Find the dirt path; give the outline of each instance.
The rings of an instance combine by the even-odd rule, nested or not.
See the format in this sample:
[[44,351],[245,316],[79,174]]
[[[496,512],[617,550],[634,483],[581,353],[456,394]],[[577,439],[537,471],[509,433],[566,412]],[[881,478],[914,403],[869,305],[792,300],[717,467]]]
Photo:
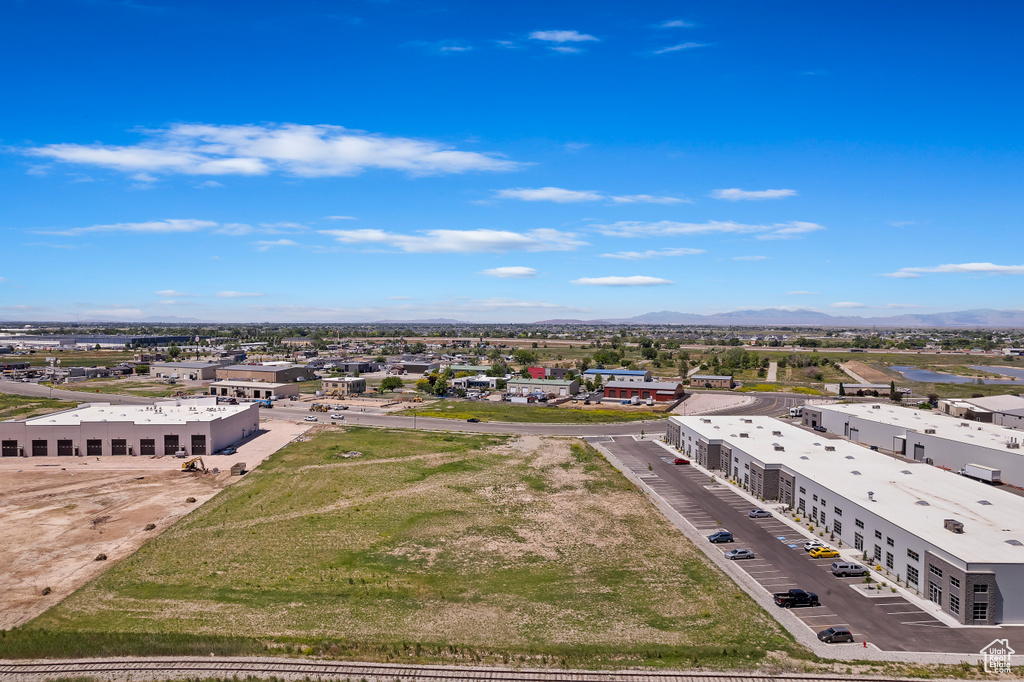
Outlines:
[[859,383],[889,383],[894,379],[885,373],[859,361],[847,361],[843,366],[844,371],[851,376],[860,380]]

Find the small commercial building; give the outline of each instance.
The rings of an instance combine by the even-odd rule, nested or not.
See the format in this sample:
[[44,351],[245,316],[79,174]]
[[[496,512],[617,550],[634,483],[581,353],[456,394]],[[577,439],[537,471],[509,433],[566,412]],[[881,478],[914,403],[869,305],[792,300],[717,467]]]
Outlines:
[[150,364],[150,376],[157,378],[181,380],[211,380],[216,378],[216,370],[231,364],[227,361],[213,362],[186,362],[155,362]]
[[951,416],[962,419],[991,423],[1012,428],[1020,429],[1024,428],[1024,398],[1018,395],[1002,395],[977,398],[939,400],[938,409],[942,412]]
[[650,371],[646,370],[639,370],[617,369],[589,369],[584,371],[583,375],[584,379],[589,379],[593,380],[599,376],[602,382],[615,381],[648,382],[652,380],[652,375]]
[[999,469],[1002,473],[1002,480],[1017,485],[1024,485],[1024,452],[1021,448],[1022,433],[1003,426],[959,419],[934,411],[898,406],[887,403],[844,403],[832,405],[805,405],[801,415],[803,424],[810,427],[824,427],[827,431],[905,458],[957,471],[969,463]]
[[171,455],[182,452],[188,455],[205,456],[233,444],[258,430],[259,413],[257,405],[219,405],[213,397],[164,401],[144,406],[113,405],[106,403],[84,404],[73,409],[20,421],[0,422],[0,453],[3,457],[86,456],[134,455],[138,456]]
[[304,337],[288,337],[282,339],[281,344],[288,347],[302,348],[313,347],[316,343],[315,339]]
[[491,366],[487,365],[455,364],[453,364],[448,367],[453,373],[457,374],[461,372],[467,372],[475,375],[476,374],[485,373],[491,370]]
[[681,399],[684,392],[682,382],[652,382],[610,381],[603,386],[604,397],[608,399],[627,399],[636,397],[643,401],[650,399],[657,402],[669,402]]
[[340,360],[326,363],[324,367],[332,367],[342,372],[353,374],[358,374],[374,372],[381,368],[381,364],[375,362],[363,360]]
[[565,379],[571,370],[564,368],[547,367],[537,366],[535,367],[528,367],[527,370],[532,378],[537,379]]
[[211,383],[209,387],[209,395],[221,397],[227,397],[247,399],[281,399],[299,395],[299,386],[294,383],[278,383],[258,381],[232,380],[222,380]]
[[321,383],[323,391],[328,395],[345,396],[357,395],[365,392],[367,387],[365,379],[356,377],[335,377],[322,379]]
[[826,390],[836,393],[840,392],[840,385],[842,386],[843,394],[847,396],[864,395],[871,395],[886,396],[890,394],[891,390],[891,385],[882,383],[850,383],[842,382],[841,384],[830,384],[825,386]]
[[673,417],[669,419],[667,439],[672,446],[701,465],[766,500],[781,502],[843,546],[855,548],[867,562],[881,567],[890,580],[905,586],[938,605],[943,612],[965,625],[1024,624],[1024,498],[923,464],[910,463],[840,440],[833,440],[768,417],[713,416],[709,417]]
[[244,364],[227,366],[216,369],[216,379],[221,380],[252,381],[263,381],[275,383],[284,383],[311,380],[316,378],[314,371],[310,367],[293,365],[289,363],[274,363],[263,365],[254,365]]
[[491,377],[484,375],[477,375],[475,376],[467,376],[454,378],[449,382],[452,387],[470,390],[487,390],[496,389],[499,381],[505,381],[505,377]]
[[735,385],[732,376],[722,375],[692,375],[689,379],[691,387],[696,387],[716,389],[732,389]]
[[510,394],[517,395],[553,394],[559,397],[571,396],[579,392],[579,382],[575,380],[558,380],[523,378],[515,378],[507,381],[507,389]]

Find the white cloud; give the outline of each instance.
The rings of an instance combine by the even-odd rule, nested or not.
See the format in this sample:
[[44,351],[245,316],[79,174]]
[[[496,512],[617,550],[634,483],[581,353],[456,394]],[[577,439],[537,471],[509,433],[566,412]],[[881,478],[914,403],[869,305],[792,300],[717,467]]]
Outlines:
[[137,223],[125,223],[107,224],[61,230],[36,230],[41,234],[46,234],[68,236],[75,236],[88,233],[105,232],[120,232],[148,234],[191,233],[218,226],[214,221],[170,219],[168,220],[143,222]]
[[7,281],[5,277],[0,277],[0,283],[5,282]]
[[449,46],[441,46],[440,49],[441,52],[455,53],[471,51],[473,48],[470,46],[451,45]]
[[894,278],[919,278],[921,275],[911,272],[906,272],[899,271],[891,273],[884,273],[882,276]]
[[831,304],[831,307],[841,309],[850,309],[867,308],[868,306],[862,303],[854,302],[835,302]]
[[325,219],[332,220],[355,220],[358,218],[351,216],[335,215],[333,216],[326,216]]
[[175,290],[171,289],[172,290],[163,290],[154,292],[154,294],[161,297],[170,298],[197,297],[199,295]]
[[569,42],[579,42],[600,41],[594,36],[580,33],[574,30],[550,30],[546,31],[534,31],[528,36],[531,39],[548,42],[562,43]]
[[706,253],[705,249],[686,248],[666,248],[661,250],[649,250],[641,252],[634,251],[600,254],[600,257],[627,260],[640,260],[667,257],[671,257],[687,255],[694,255]]
[[763,200],[784,198],[798,195],[798,191],[791,189],[773,189],[749,191],[736,188],[728,189],[716,189],[711,192],[711,198],[735,201]]
[[654,51],[654,54],[658,55],[680,51],[688,50],[707,46],[703,43],[690,42],[686,42],[659,49]]
[[70,163],[103,167],[153,179],[155,174],[216,175],[265,175],[276,171],[302,177],[316,177],[354,175],[369,169],[392,169],[420,175],[474,171],[504,171],[516,169],[519,165],[491,154],[455,150],[435,141],[383,136],[331,125],[231,125],[175,124],[166,129],[149,132],[150,139],[135,146],[85,145],[65,143],[25,149],[26,154]]
[[732,221],[710,221],[703,223],[687,223],[668,221],[651,222],[629,221],[622,221],[610,224],[597,224],[590,226],[606,236],[625,237],[659,237],[685,235],[714,234],[756,234],[763,238],[790,238],[797,235],[826,228],[818,224],[795,221],[784,223],[775,223],[770,225],[737,223]]
[[884,274],[884,276],[899,278],[912,278],[919,277],[921,273],[946,273],[969,274],[1008,275],[1024,275],[1024,265],[999,265],[985,262],[977,263],[946,264],[930,267],[913,267],[903,268],[896,272]]
[[664,204],[689,203],[689,200],[672,197],[650,195],[646,194],[630,195],[609,195],[593,190],[572,190],[555,187],[544,187],[540,188],[514,188],[495,191],[495,197],[501,199],[516,199],[524,201],[548,201],[558,203],[576,203],[598,201],[607,201],[617,204],[650,203]]
[[572,284],[588,286],[604,286],[623,287],[669,285],[675,282],[660,278],[648,276],[607,276],[592,278],[580,278],[572,281]]
[[762,255],[750,255],[748,256],[738,256],[732,257],[732,260],[737,261],[757,261],[768,260],[769,257]]
[[820,295],[820,292],[797,290],[799,291],[791,291],[787,292],[787,295]]
[[530,278],[537,275],[537,270],[533,268],[521,266],[507,266],[484,270],[481,274],[502,278]]
[[658,25],[659,28],[689,28],[694,26],[694,24],[681,20],[669,20],[665,21]]
[[550,49],[556,52],[568,54],[574,54],[581,53],[584,51],[579,48],[568,46],[551,46]]
[[110,308],[83,311],[84,315],[96,318],[102,318],[109,319],[113,318],[120,319],[141,319],[146,314],[140,309],[136,308],[115,306]]
[[209,180],[196,185],[196,188],[221,188],[226,186],[224,184],[213,180]]
[[888,225],[894,227],[903,227],[915,225],[917,221],[909,220],[894,220],[888,222]]
[[274,247],[283,247],[298,246],[298,243],[292,240],[286,239],[278,239],[280,240],[268,241],[257,241],[252,244],[256,246],[258,251],[266,251]]
[[222,298],[251,298],[264,296],[266,294],[255,292],[222,291],[216,293],[216,296]]
[[576,234],[549,229],[537,229],[522,233],[488,229],[466,230],[429,230],[420,235],[414,235],[391,233],[376,229],[355,230],[325,230],[320,233],[334,237],[337,241],[347,244],[375,244],[394,248],[411,253],[501,253],[511,251],[525,251],[529,252],[574,250],[586,243],[576,239]]

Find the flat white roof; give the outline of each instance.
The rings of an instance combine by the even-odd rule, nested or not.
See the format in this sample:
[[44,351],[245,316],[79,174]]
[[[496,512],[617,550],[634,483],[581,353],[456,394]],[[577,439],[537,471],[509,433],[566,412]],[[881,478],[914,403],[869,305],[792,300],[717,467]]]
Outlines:
[[279,388],[279,387],[296,385],[298,384],[243,380],[219,380],[210,383],[210,386],[237,387],[268,388]]
[[183,401],[181,405],[114,405],[107,403],[90,403],[71,410],[37,417],[26,420],[28,426],[76,426],[86,423],[111,422],[132,422],[138,424],[152,424],[167,425],[201,421],[206,422],[232,416],[250,409],[253,405],[190,405]]
[[[672,416],[672,420],[711,440],[722,440],[765,464],[778,464],[791,472],[810,479],[966,563],[1024,563],[1024,547],[1007,544],[1008,539],[1024,542],[1024,498],[925,464],[892,458],[847,441],[823,438],[818,434],[766,417],[717,416],[705,417],[684,417]],[[964,534],[957,534],[943,528],[944,519],[954,519],[964,524]],[[852,524],[856,510],[844,509],[843,520]],[[824,446],[833,446],[835,451],[826,451]],[[775,450],[776,443],[785,449]]]
[[327,382],[345,382],[343,383],[361,381],[365,382],[365,379],[360,377],[328,377],[321,380]]
[[[1020,441],[1024,435],[1020,431],[993,424],[965,420],[934,410],[924,410],[877,403],[845,403],[841,404],[808,406],[809,408],[855,416],[863,419],[896,426],[904,429],[923,432],[927,429],[933,429],[936,437],[971,445],[996,449],[1009,454],[1024,454],[1024,450],[1007,450],[1006,443],[1012,438]],[[880,405],[877,409],[872,405]]]

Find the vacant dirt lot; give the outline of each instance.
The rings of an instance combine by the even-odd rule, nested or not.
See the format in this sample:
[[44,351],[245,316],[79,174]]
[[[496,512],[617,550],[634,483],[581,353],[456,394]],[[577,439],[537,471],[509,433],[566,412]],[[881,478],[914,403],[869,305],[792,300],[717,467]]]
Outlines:
[[[265,421],[262,434],[241,445],[237,454],[225,457],[207,457],[206,465],[223,469],[219,475],[181,473],[181,460],[173,458],[110,457],[100,458],[5,458],[0,461],[0,529],[0,573],[5,579],[0,595],[0,630],[22,624],[58,602],[126,556],[233,481],[228,471],[231,464],[243,460],[250,469],[305,431],[307,427],[294,423]],[[108,557],[104,562],[95,560],[102,553]],[[144,530],[152,522],[154,530]]]
[[870,383],[888,383],[894,379],[881,371],[859,361],[848,361],[844,364],[854,372]]

